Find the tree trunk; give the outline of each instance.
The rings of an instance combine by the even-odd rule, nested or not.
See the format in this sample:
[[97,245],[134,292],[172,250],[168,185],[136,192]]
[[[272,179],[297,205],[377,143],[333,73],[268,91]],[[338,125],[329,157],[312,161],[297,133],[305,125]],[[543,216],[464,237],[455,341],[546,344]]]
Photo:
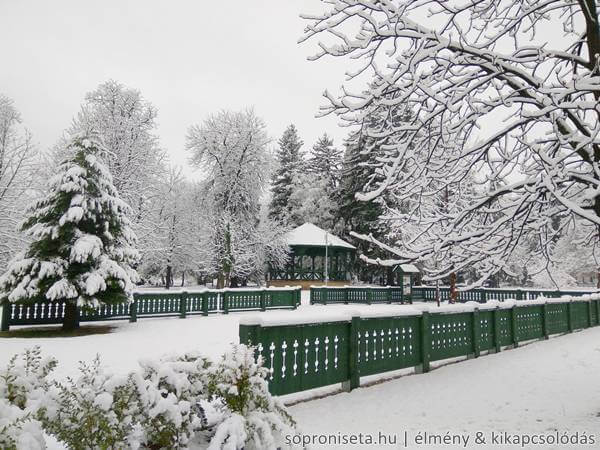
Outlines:
[[73,301],[66,301],[65,308],[62,329],[64,331],[71,331],[79,328],[79,311],[75,302]]
[[167,265],[166,270],[166,281],[165,285],[166,289],[170,289],[173,283],[172,274],[172,267],[169,265]]
[[458,295],[457,289],[456,286],[456,281],[457,277],[455,272],[450,273],[450,303],[456,303]]
[[181,287],[184,287],[185,281],[185,271],[183,271],[182,274]]

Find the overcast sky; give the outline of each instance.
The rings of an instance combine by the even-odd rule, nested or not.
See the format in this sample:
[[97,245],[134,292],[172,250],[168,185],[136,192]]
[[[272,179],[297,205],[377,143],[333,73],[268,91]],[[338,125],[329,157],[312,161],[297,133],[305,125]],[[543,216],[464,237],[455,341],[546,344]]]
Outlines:
[[77,112],[85,94],[104,81],[112,79],[139,90],[158,110],[158,133],[174,164],[187,166],[187,155],[184,148],[186,130],[191,124],[198,123],[208,114],[223,109],[237,110],[252,106],[265,121],[271,138],[278,139],[288,124],[295,123],[307,149],[326,130],[340,147],[347,130],[339,127],[336,117],[314,118],[319,106],[325,102],[321,94],[326,88],[336,91],[344,80],[345,63],[331,58],[311,63],[305,59],[316,51],[316,42],[297,44],[305,23],[299,17],[300,12],[314,12],[323,9],[318,0],[191,1],[121,0],[84,1],[80,0],[0,0],[0,91],[14,100],[34,138],[44,150],[53,145]]

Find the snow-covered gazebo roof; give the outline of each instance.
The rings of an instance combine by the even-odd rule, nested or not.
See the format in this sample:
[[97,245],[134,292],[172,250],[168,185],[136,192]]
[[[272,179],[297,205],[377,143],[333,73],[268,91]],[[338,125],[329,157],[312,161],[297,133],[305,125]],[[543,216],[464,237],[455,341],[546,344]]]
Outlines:
[[412,264],[400,264],[393,270],[400,269],[402,272],[407,273],[420,273],[420,271],[417,266],[416,266]]
[[337,247],[355,250],[355,247],[336,236],[326,231],[311,223],[306,223],[287,233],[285,237],[288,245],[293,246],[325,247],[326,243],[328,247]]

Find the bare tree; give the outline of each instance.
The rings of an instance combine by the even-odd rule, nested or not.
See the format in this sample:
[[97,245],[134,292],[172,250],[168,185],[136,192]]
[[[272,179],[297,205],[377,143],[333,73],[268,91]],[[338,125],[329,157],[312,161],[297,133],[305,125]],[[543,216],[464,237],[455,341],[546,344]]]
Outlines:
[[40,168],[39,154],[32,140],[31,132],[21,127],[21,116],[14,106],[13,101],[0,93],[0,273],[4,270],[7,263],[24,245],[24,237],[19,231],[19,225],[24,216],[25,209],[36,185],[36,176]]
[[278,250],[270,251],[270,244],[282,241],[278,238],[282,233],[281,227],[269,221],[269,226],[263,226],[268,219],[265,214],[261,221],[261,197],[266,193],[273,159],[267,148],[268,141],[264,123],[251,109],[243,112],[224,111],[208,117],[202,124],[190,127],[187,139],[187,147],[191,154],[191,163],[204,170],[207,176],[204,185],[205,198],[202,213],[206,215],[203,248],[205,252],[205,264],[210,272],[216,274],[219,286],[230,286],[233,277],[244,279],[263,270],[262,266],[268,254],[279,254]]
[[[359,61],[340,96],[327,93],[328,105],[323,107],[322,114],[334,112],[350,124],[358,124],[363,117],[394,105],[405,104],[413,113],[409,122],[396,124],[391,121],[373,137],[380,139],[395,136],[375,173],[384,180],[375,179],[369,192],[360,195],[361,200],[370,201],[387,192],[393,192],[398,202],[406,202],[407,209],[395,215],[397,228],[413,223],[421,232],[401,236],[398,245],[384,247],[394,255],[387,263],[435,259],[440,266],[429,268],[430,279],[440,278],[464,267],[479,267],[482,279],[504,268],[518,242],[530,237],[538,240],[538,257],[548,259],[552,241],[578,218],[587,225],[586,241],[598,248],[600,232],[600,32],[597,2],[590,0],[548,0],[544,1],[502,0],[327,0],[328,10],[320,15],[305,17],[309,22],[302,40],[319,39],[320,52],[313,59],[327,55]],[[444,190],[461,195],[469,177],[480,185],[461,196],[461,200],[444,214],[434,202]],[[371,81],[365,91],[364,77]]]
[[171,168],[166,178],[160,182],[160,194],[156,211],[152,211],[153,217],[146,221],[155,225],[148,234],[143,237],[144,246],[146,250],[145,257],[141,269],[145,275],[150,277],[159,276],[167,288],[173,286],[175,275],[180,274],[183,286],[185,282],[185,274],[198,269],[198,252],[200,228],[197,223],[202,216],[199,210],[196,197],[196,187],[190,182],[186,180],[179,168]]

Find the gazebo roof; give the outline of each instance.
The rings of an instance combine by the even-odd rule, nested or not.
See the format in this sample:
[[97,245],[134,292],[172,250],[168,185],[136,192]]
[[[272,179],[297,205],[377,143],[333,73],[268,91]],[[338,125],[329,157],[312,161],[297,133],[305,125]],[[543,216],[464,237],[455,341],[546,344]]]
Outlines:
[[396,267],[396,268],[400,268],[401,271],[405,273],[420,273],[420,271],[417,266],[416,266],[412,264],[401,264]]
[[304,246],[325,247],[326,243],[330,247],[337,247],[351,249],[355,250],[355,247],[336,236],[326,231],[311,223],[306,223],[292,230],[286,234],[286,240],[289,246]]

